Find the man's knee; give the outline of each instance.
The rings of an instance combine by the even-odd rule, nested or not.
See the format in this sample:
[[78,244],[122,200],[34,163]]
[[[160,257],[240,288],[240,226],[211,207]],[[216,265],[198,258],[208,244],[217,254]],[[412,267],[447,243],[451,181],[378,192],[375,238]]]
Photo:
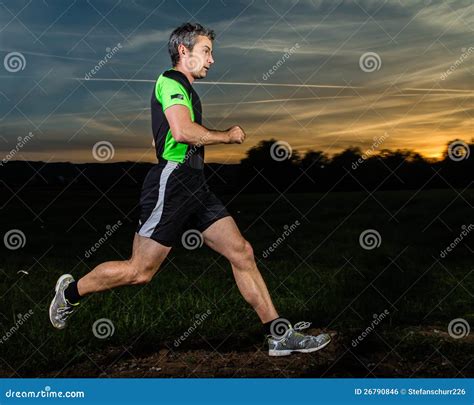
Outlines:
[[155,264],[149,263],[140,263],[140,264],[132,262],[131,269],[129,276],[129,283],[133,285],[143,285],[149,283],[152,279],[158,268]]
[[248,241],[244,240],[243,255],[246,259],[254,260],[254,254],[253,249],[251,245]]
[[243,238],[237,242],[234,247],[230,260],[235,264],[247,264],[254,260],[254,254],[253,249],[250,243]]

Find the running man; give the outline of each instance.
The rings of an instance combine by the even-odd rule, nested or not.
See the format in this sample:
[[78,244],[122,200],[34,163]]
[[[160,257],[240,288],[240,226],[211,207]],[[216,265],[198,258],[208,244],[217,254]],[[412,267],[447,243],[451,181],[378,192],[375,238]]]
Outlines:
[[158,162],[149,172],[144,181],[140,201],[140,216],[133,243],[132,257],[128,260],[102,263],[76,282],[72,275],[64,274],[57,281],[49,312],[51,322],[55,328],[62,329],[66,326],[69,316],[79,307],[81,298],[89,294],[104,291],[121,286],[146,284],[151,281],[173,246],[178,243],[184,231],[194,229],[200,232],[205,244],[228,259],[240,293],[256,312],[262,323],[267,337],[270,356],[285,356],[295,352],[307,353],[321,349],[331,341],[328,333],[315,336],[305,335],[297,331],[309,327],[308,322],[300,322],[293,326],[284,318],[280,318],[273,304],[265,283],[257,267],[251,245],[241,234],[235,222],[219,199],[210,191],[203,174],[204,162],[204,146],[218,144],[242,144],[247,136],[241,127],[234,126],[224,131],[207,129],[202,124],[202,113],[200,100],[192,85],[195,80],[203,79],[214,62],[212,54],[215,35],[213,31],[195,23],[185,23],[173,31],[169,39],[168,48],[173,68],[158,76],[152,95],[151,103],[152,127]]

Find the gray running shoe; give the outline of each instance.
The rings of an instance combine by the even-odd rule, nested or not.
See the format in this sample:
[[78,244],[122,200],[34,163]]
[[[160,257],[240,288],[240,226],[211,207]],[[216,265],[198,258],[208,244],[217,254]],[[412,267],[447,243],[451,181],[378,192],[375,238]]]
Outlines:
[[297,331],[299,331],[308,328],[311,324],[308,322],[298,322],[293,327],[289,324],[284,334],[280,337],[276,337],[271,335],[268,337],[269,351],[269,356],[287,356],[294,352],[305,353],[310,353],[322,349],[330,343],[331,339],[330,335],[324,333],[317,336],[305,335]]
[[55,291],[56,293],[50,305],[49,312],[50,320],[53,326],[58,329],[64,329],[66,325],[67,318],[71,315],[79,304],[71,304],[65,299],[64,292],[70,283],[74,281],[74,278],[69,274],[63,274],[58,280],[55,287]]

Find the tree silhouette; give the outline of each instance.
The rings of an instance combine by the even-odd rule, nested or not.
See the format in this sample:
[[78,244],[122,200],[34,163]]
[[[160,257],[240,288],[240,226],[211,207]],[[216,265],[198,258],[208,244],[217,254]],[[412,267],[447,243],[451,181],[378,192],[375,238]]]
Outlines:
[[304,170],[316,170],[325,168],[330,162],[330,158],[322,151],[317,151],[309,150],[305,155],[301,161],[301,168]]
[[[210,184],[221,192],[231,194],[235,192],[305,192],[335,190],[385,190],[441,188],[462,188],[471,187],[474,183],[474,139],[468,142],[456,138],[446,145],[442,160],[436,161],[425,158],[418,153],[405,149],[390,150],[386,149],[370,152],[363,152],[360,148],[352,146],[330,157],[322,151],[309,150],[302,158],[300,153],[284,142],[273,139],[264,140],[248,150],[240,165],[206,164],[207,176]],[[26,183],[30,186],[58,185],[73,184],[82,187],[91,187],[90,180],[100,187],[117,182],[117,187],[140,187],[145,176],[152,164],[142,164],[130,162],[77,164],[73,163],[53,163],[12,161],[0,166],[0,190],[13,186],[20,186]],[[130,176],[122,176],[125,170]],[[83,172],[85,176],[78,176],[78,172]]]
[[260,142],[255,146],[249,149],[246,154],[248,156],[241,161],[241,169],[245,178],[253,179],[251,189],[260,192],[274,190],[284,190],[297,180],[300,169],[299,166],[301,161],[300,154],[287,143],[278,141],[273,138],[269,140],[264,140]]
[[470,158],[472,163],[472,154],[474,151],[474,138],[472,138],[470,143],[465,142],[460,139],[455,139],[448,142],[445,149],[443,153],[443,160],[447,162],[453,162],[468,161]]
[[260,142],[255,146],[249,149],[246,153],[247,157],[241,160],[241,164],[245,167],[251,167],[259,169],[271,168],[277,170],[293,168],[299,165],[301,159],[298,151],[292,149],[291,146],[287,147],[282,143],[280,147],[278,144],[280,142],[272,138],[269,140],[264,140]]

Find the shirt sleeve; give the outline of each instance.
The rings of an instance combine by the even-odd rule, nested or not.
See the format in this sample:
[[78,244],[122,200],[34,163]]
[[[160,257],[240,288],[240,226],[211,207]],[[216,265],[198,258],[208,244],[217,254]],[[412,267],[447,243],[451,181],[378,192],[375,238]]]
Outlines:
[[157,99],[162,105],[163,111],[170,107],[174,105],[183,105],[189,108],[192,115],[192,104],[187,92],[183,86],[178,82],[172,79],[162,76],[157,82],[155,89],[155,94]]

